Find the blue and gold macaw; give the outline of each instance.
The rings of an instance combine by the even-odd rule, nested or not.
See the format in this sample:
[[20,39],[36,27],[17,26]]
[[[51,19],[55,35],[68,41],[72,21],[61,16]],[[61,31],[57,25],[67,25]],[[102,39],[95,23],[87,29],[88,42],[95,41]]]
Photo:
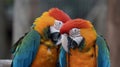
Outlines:
[[62,46],[60,50],[59,61],[60,67],[110,67],[110,57],[109,50],[105,41],[103,37],[99,36],[96,32],[93,26],[89,21],[81,19],[73,19],[75,20],[70,20],[65,23],[61,28],[60,30],[61,36],[62,36],[60,42],[61,40]]
[[14,67],[56,67],[56,65],[58,57],[58,51],[59,47],[55,45],[60,36],[59,31],[59,30],[63,24],[63,22],[67,22],[65,21],[70,20],[70,17],[62,11],[57,8],[53,8],[48,11],[49,12],[45,12],[38,18],[37,18],[33,24],[31,31],[27,33],[24,37],[20,38],[20,39],[14,46],[12,50],[13,52],[13,57],[14,55],[13,61],[11,66]]

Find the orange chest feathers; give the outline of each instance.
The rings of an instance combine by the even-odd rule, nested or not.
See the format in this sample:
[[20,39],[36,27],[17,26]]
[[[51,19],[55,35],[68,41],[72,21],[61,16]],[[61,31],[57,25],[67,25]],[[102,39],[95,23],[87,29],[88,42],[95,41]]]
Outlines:
[[95,48],[91,47],[93,48],[90,49],[86,52],[81,52],[77,49],[73,49],[75,50],[71,49],[70,51],[71,55],[66,54],[68,55],[66,55],[67,57],[67,66],[70,67],[97,67],[97,63],[96,58],[97,60],[97,53],[96,55],[97,51],[97,47]]
[[56,67],[56,63],[58,58],[58,48],[57,47],[53,47],[48,49],[48,46],[47,46],[43,44],[41,44],[38,51],[35,59],[34,60],[32,64],[32,67]]

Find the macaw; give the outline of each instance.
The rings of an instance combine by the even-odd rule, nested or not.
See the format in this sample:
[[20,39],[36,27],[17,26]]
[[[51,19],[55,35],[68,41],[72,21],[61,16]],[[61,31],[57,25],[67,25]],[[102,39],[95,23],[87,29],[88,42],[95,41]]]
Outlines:
[[45,12],[41,15],[43,16],[38,17],[33,24],[31,31],[26,34],[26,35],[21,38],[20,39],[14,46],[13,50],[12,48],[14,59],[13,57],[12,65],[10,66],[15,67],[56,67],[56,65],[58,57],[58,46],[56,46],[56,43],[60,36],[59,31],[59,30],[65,21],[70,20],[70,17],[61,10],[57,8],[53,8],[48,11],[49,12]]
[[60,47],[59,61],[60,67],[110,67],[110,53],[105,40],[104,39],[104,38],[97,34],[93,26],[90,21],[78,18],[79,19],[76,19],[70,20],[65,23],[64,24],[61,28],[60,31],[61,35],[61,39],[60,41],[62,45],[61,49]]

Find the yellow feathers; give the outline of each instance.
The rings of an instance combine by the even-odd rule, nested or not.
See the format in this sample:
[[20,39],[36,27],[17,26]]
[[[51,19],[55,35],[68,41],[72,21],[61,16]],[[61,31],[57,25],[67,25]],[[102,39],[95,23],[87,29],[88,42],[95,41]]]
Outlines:
[[85,45],[84,50],[86,50],[93,46],[97,37],[97,34],[93,27],[92,28],[82,29],[81,30],[81,35],[84,37],[85,41]]
[[[80,52],[79,49],[70,49],[71,56],[70,54],[69,58],[70,62],[69,61],[69,66],[72,67],[97,67],[96,64],[96,54],[94,50],[96,49],[94,47],[90,47],[92,48],[88,50],[90,51],[84,52]],[[66,60],[68,60],[68,54],[66,54],[67,58]],[[67,61],[67,63],[68,63],[68,62]]]
[[53,25],[55,20],[54,18],[50,16],[48,12],[44,12],[41,17],[38,17],[35,21],[34,23],[35,25],[34,29],[40,33],[42,36],[43,34],[43,30],[48,27]]
[[49,52],[48,48],[50,47],[48,47],[44,44],[41,44],[37,53],[36,57],[33,62],[31,67],[56,67],[57,60],[58,56],[58,52],[56,51],[59,51],[55,48],[51,48]]

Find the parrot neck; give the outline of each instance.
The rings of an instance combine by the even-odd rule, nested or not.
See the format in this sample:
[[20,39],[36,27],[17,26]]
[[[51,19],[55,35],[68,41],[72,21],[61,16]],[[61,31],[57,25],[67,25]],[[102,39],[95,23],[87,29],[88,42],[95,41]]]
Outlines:
[[44,28],[42,32],[43,33],[40,33],[42,39],[47,40],[51,39],[50,38],[50,27],[46,27],[48,28]]
[[43,44],[50,48],[52,47],[56,47],[55,46],[51,40],[50,39],[48,40],[41,39],[40,43],[41,41],[41,44]]
[[43,30],[43,34],[41,34],[41,41],[40,42],[45,45],[49,47],[51,47],[55,46],[51,39],[50,38],[50,27],[48,27]]
[[90,28],[86,29],[81,29],[81,37],[82,35],[85,40],[84,46],[83,49],[85,51],[89,49],[90,48],[95,45],[96,37],[97,39],[97,34],[94,28]]

